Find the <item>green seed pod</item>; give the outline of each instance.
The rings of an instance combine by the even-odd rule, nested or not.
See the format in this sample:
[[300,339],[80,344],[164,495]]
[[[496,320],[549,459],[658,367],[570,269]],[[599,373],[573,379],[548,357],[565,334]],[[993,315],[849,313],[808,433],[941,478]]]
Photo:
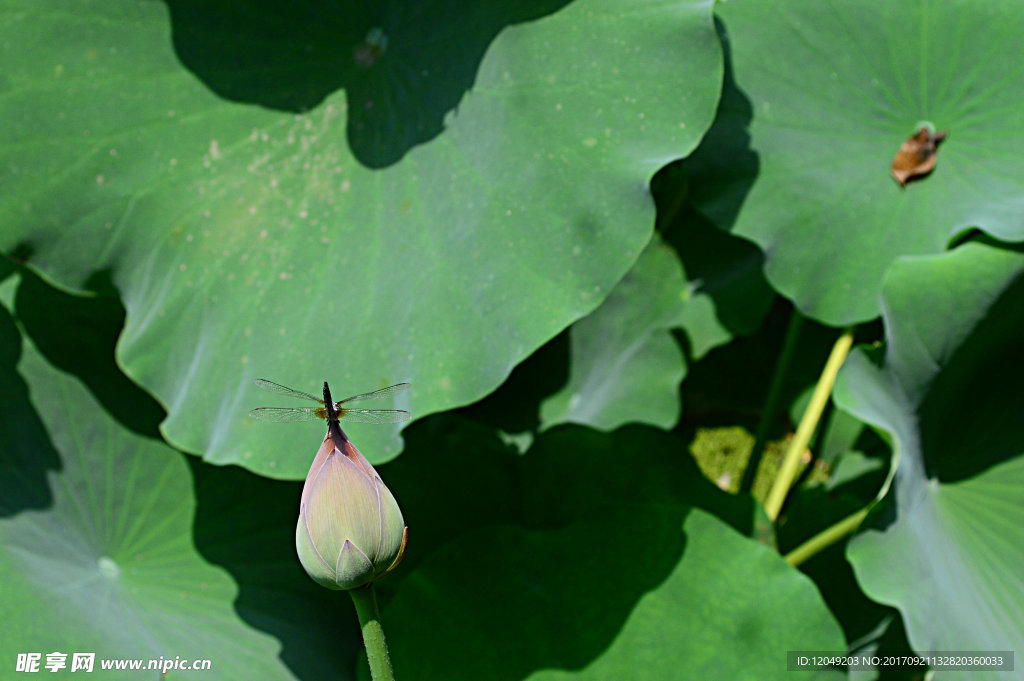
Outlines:
[[303,489],[296,532],[296,546],[300,561],[311,578],[325,587],[344,590],[356,588],[381,578],[397,567],[404,553],[408,531],[398,504],[375,470],[344,433],[334,420],[307,476]]

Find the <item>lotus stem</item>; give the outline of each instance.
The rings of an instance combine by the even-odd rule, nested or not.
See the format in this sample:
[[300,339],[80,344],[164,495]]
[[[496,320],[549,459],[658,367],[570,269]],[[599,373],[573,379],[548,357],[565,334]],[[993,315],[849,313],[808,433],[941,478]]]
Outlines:
[[779,472],[765,502],[765,509],[768,516],[773,522],[777,520],[786,497],[798,471],[801,454],[807,447],[831,395],[837,374],[852,347],[853,339],[853,326],[844,332],[835,343],[795,434],[791,441]]
[[394,681],[394,676],[381,623],[373,582],[365,586],[353,589],[348,591],[354,603],[361,628],[372,680],[377,681]]
[[819,533],[785,555],[784,559],[791,565],[795,567],[857,529],[868,514],[869,507],[856,512]]

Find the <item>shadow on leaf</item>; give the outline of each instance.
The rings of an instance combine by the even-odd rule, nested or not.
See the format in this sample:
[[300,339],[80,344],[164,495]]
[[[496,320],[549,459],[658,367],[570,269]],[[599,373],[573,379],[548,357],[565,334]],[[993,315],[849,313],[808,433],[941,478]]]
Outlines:
[[730,230],[760,169],[759,155],[750,146],[749,130],[754,111],[750,100],[737,85],[734,79],[729,37],[724,23],[716,16],[715,25],[724,53],[724,74],[722,94],[714,122],[696,150],[682,162],[690,180],[689,188],[691,199],[702,213],[708,217],[721,229]]
[[1021,417],[1024,405],[1019,387],[1024,383],[1024,358],[1019,351],[1024,344],[1024,277],[1018,277],[1000,295],[942,368],[919,409],[922,444],[929,473],[947,484],[969,478],[1003,461],[1019,455],[1024,447],[1024,421]]
[[353,154],[367,167],[382,168],[397,162],[413,147],[430,141],[444,130],[444,121],[474,84],[480,62],[493,39],[507,26],[539,18],[564,6],[568,0],[536,0],[494,4],[448,0],[414,3],[371,3],[347,0],[274,0],[203,2],[196,0],[166,0],[172,18],[174,47],[182,63],[216,93],[227,99],[294,113],[312,110],[337,89],[347,90],[347,135]]
[[59,456],[46,429],[29,397],[28,387],[16,368],[22,353],[22,337],[14,319],[6,308],[0,304],[0,407],[0,476],[4,481],[5,491],[0,496],[0,517],[10,517],[28,509],[42,509],[52,507],[53,499],[48,480],[48,473],[62,469]]
[[15,301],[16,312],[28,336],[43,355],[53,366],[75,376],[85,384],[94,396],[122,425],[143,436],[160,439],[159,426],[165,415],[159,403],[122,373],[115,360],[115,346],[125,322],[125,310],[107,276],[99,274],[90,280],[89,287],[101,293],[92,297],[71,295],[50,286],[28,269],[21,269],[21,281]]

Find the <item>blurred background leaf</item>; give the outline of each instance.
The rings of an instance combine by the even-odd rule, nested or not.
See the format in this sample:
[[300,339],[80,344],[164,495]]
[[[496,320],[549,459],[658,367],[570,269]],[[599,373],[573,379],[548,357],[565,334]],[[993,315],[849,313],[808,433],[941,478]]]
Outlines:
[[[885,280],[883,311],[888,341],[882,366],[861,350],[851,355],[837,385],[837,402],[857,417],[892,434],[898,469],[885,505],[871,526],[852,541],[847,552],[859,582],[870,597],[902,611],[909,641],[916,650],[1020,650],[1024,641],[1024,617],[1014,595],[1024,590],[1020,567],[1024,559],[1024,538],[1019,520],[1024,512],[1024,458],[1022,454],[1024,361],[1020,352],[1024,332],[1024,252],[976,240],[943,255],[904,259],[893,266]],[[959,674],[955,678],[995,677],[988,671]]]
[[636,422],[671,428],[680,416],[679,385],[685,375],[684,355],[669,331],[675,325],[685,303],[686,288],[679,262],[672,250],[655,237],[641,255],[639,260],[595,311],[572,326],[569,333],[571,365],[568,384],[541,404],[540,416],[543,428],[564,422],[583,423],[609,431],[626,423]]
[[[866,0],[839,3],[799,0],[779,4],[741,0],[716,5],[718,27],[729,63],[716,122],[687,164],[694,203],[721,228],[757,243],[766,254],[766,275],[773,286],[810,317],[834,326],[866,321],[879,315],[879,292],[885,271],[901,255],[940,253],[955,236],[975,226],[1004,240],[1024,239],[1024,190],[1019,160],[1024,153],[1024,90],[1009,85],[1019,77],[1016,60],[1006,59],[1006,50],[1018,40],[1016,27],[1024,17],[1024,6],[1014,0],[977,4],[951,1],[899,0],[882,5]],[[925,121],[950,134],[939,150],[936,170],[902,189],[888,172],[899,145]]]

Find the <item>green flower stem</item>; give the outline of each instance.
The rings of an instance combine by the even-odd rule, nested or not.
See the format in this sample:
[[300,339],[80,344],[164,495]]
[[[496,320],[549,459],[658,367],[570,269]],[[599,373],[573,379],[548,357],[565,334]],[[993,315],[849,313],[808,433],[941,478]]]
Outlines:
[[380,619],[373,582],[365,586],[347,591],[353,600],[361,627],[372,679],[376,681],[394,681],[394,676]]
[[785,555],[784,559],[791,565],[795,567],[858,528],[868,513],[869,509],[865,508],[842,520],[816,535]]
[[794,308],[791,313],[785,339],[772,378],[764,408],[756,430],[754,446],[745,468],[739,489],[741,494],[750,494],[754,484],[772,423],[778,410],[778,404],[781,396],[784,379],[788,373],[803,323],[803,315]]
[[801,454],[807,447],[830,397],[837,373],[848,355],[853,343],[853,327],[845,331],[835,343],[796,432],[790,443],[780,470],[765,502],[766,513],[773,522],[777,519],[785,499],[798,471]]

